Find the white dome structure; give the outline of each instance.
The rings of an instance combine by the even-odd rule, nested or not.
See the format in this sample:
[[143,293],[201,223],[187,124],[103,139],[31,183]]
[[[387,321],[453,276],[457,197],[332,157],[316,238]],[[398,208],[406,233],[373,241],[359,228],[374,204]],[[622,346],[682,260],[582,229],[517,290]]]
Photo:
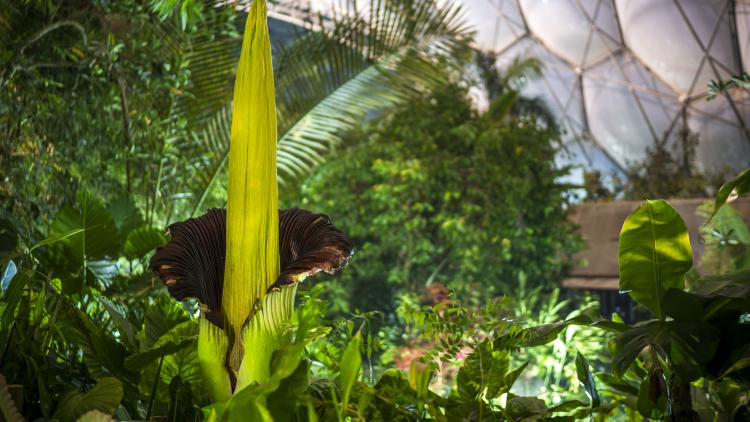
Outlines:
[[[541,79],[529,81],[521,94],[543,99],[562,125],[567,152],[560,156],[560,164],[581,164],[585,168],[618,172],[643,159],[647,148],[660,144],[679,151],[678,134],[685,129],[698,136],[695,165],[702,171],[740,170],[750,166],[750,94],[738,89],[708,102],[708,83],[713,80],[726,80],[750,67],[750,0],[436,0],[440,3],[461,6],[465,20],[476,30],[474,47],[497,56],[496,66],[501,70],[517,57],[537,57],[545,67]],[[327,14],[352,0],[280,0],[273,3],[270,12],[293,16],[300,11]],[[359,1],[358,5],[366,13],[367,1]]]
[[750,166],[750,97],[739,90],[708,102],[707,86],[711,80],[726,80],[730,75],[738,74],[750,64],[750,0],[460,0],[467,20],[477,31],[475,42],[478,49],[497,55],[497,66],[500,70],[516,57],[537,57],[546,68],[542,78],[530,82],[524,89],[523,94],[542,98],[558,118],[564,129],[569,152],[568,160],[593,168],[608,171],[624,169],[628,164],[644,158],[647,147],[660,143],[672,147],[680,130],[686,128],[698,135],[695,164],[702,170],[741,169]]

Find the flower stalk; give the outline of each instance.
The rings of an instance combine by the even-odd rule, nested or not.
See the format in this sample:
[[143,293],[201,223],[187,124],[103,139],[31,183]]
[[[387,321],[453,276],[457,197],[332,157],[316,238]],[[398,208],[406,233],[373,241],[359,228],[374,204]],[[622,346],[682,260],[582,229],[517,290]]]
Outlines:
[[298,209],[278,210],[278,192],[276,172],[276,113],[270,41],[268,32],[265,0],[255,0],[248,15],[235,84],[229,160],[229,184],[226,210],[212,209],[202,216],[171,225],[168,229],[170,243],[157,249],[149,265],[178,301],[196,297],[201,304],[198,353],[205,384],[214,401],[222,402],[249,385],[269,380],[272,354],[280,347],[285,323],[291,319],[297,283],[318,272],[334,273],[346,264],[352,252],[352,245],[348,238],[332,224],[327,216]]
[[276,167],[276,114],[270,41],[266,17],[266,5],[264,0],[255,0],[248,14],[235,84],[229,160],[229,180],[227,206],[226,257],[222,305],[230,333],[233,337],[228,363],[233,371],[238,371],[243,357],[243,330],[251,313],[262,301],[268,288],[274,283],[279,274],[278,217],[278,201]]

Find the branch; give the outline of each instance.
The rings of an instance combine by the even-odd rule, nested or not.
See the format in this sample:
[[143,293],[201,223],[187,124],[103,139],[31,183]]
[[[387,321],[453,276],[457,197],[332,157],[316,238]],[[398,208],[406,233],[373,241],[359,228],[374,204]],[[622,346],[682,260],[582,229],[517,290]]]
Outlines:
[[47,34],[61,27],[66,26],[70,26],[78,30],[81,34],[83,40],[84,46],[88,46],[88,40],[85,32],[85,28],[77,22],[72,20],[62,20],[49,25],[38,32],[19,50],[19,55],[23,54],[24,50]]

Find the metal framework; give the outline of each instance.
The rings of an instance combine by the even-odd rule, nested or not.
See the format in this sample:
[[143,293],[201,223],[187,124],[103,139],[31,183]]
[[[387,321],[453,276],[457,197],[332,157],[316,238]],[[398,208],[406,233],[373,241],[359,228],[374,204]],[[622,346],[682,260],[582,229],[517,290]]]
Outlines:
[[[616,148],[600,139],[592,128],[592,110],[587,108],[587,101],[596,89],[613,90],[632,99],[632,118],[640,119],[640,126],[650,139],[641,138],[637,147],[673,142],[677,128],[689,126],[688,121],[693,118],[698,126],[725,124],[733,127],[750,148],[750,99],[736,93],[716,100],[721,103],[718,111],[704,105],[707,96],[705,78],[707,74],[713,79],[723,79],[742,70],[742,54],[750,55],[740,38],[744,36],[750,45],[750,29],[738,27],[738,21],[750,12],[750,0],[649,0],[651,5],[671,9],[667,24],[687,27],[685,34],[678,41],[700,52],[689,87],[681,86],[649,66],[649,60],[639,55],[637,43],[651,40],[634,40],[628,28],[623,28],[621,12],[633,4],[635,0],[554,0],[544,7],[559,7],[562,3],[571,10],[575,9],[587,29],[585,36],[578,39],[583,53],[577,61],[573,59],[530,25],[528,11],[540,5],[539,0],[440,0],[460,3],[470,24],[474,24],[478,32],[477,47],[496,53],[499,67],[515,54],[538,55],[545,65],[546,70],[540,81],[546,99],[568,133],[568,141],[579,147],[579,160],[591,167],[597,167],[590,153],[597,151],[606,159],[609,169],[622,171],[628,162],[619,152],[636,148],[626,139],[617,139]],[[337,13],[348,0],[278,0],[272,2],[269,12],[273,17],[299,26],[314,29],[317,22],[309,18],[320,13]],[[725,41],[727,30],[732,41],[730,62],[720,60],[713,52],[719,39]],[[707,24],[705,16],[695,14],[698,7],[712,7],[717,19]],[[714,142],[704,133],[699,133],[702,143]],[[750,149],[743,149],[748,152],[742,165],[750,165]],[[564,25],[568,22],[554,21],[548,25]],[[358,1],[357,5],[362,7],[367,1]],[[606,29],[602,27],[602,21],[610,24]],[[659,37],[659,27],[652,32]],[[561,81],[569,85],[561,88]]]
[[[555,108],[562,123],[571,134],[572,141],[592,140],[611,162],[612,167],[622,170],[626,163],[592,134],[590,110],[586,110],[586,92],[584,80],[619,87],[631,97],[639,115],[651,136],[652,144],[665,144],[674,139],[675,127],[686,127],[689,116],[705,118],[713,122],[730,125],[740,130],[745,141],[750,142],[749,120],[746,98],[726,94],[719,101],[725,101],[732,113],[731,117],[703,109],[699,104],[706,101],[706,87],[698,84],[704,68],[710,69],[711,78],[719,80],[740,72],[742,59],[737,24],[737,15],[750,11],[750,3],[746,0],[720,0],[712,2],[718,11],[707,40],[701,37],[686,8],[692,5],[686,0],[657,0],[662,3],[669,2],[674,6],[674,15],[669,17],[679,25],[684,24],[688,29],[688,36],[681,42],[694,42],[702,53],[687,93],[659,75],[629,46],[619,13],[622,0],[556,0],[577,8],[588,24],[588,33],[581,43],[585,46],[580,61],[575,62],[555,48],[529,25],[527,12],[532,0],[463,0],[470,19],[472,8],[484,10],[494,9],[498,16],[496,28],[477,28],[493,33],[498,44],[490,48],[500,57],[520,53],[539,56],[547,67],[541,82],[545,87],[549,104]],[[726,63],[711,54],[719,33],[728,27],[731,34],[734,63]],[[666,130],[657,129],[644,103],[648,99],[652,108],[657,104],[665,116],[670,116]],[[597,20],[609,12],[617,24],[617,34],[612,34],[602,29]],[[562,80],[569,79],[575,74],[573,85],[562,95],[552,86]],[[591,48],[594,41],[604,47],[606,55],[590,60]],[[616,68],[618,75],[606,74],[597,71],[607,66]],[[581,144],[582,157],[589,165],[593,164],[585,149]],[[576,100],[581,103],[580,119],[574,118]],[[513,34],[510,40],[499,40],[497,34]],[[562,25],[566,23],[557,21],[549,25]],[[537,45],[541,52],[531,47],[530,43]],[[750,157],[746,157],[746,164],[750,163]]]

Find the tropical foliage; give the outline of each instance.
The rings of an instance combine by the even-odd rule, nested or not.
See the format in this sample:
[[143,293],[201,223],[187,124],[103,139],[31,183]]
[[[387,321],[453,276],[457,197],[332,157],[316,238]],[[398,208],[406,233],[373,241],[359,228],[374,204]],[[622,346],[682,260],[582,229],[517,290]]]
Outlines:
[[[244,389],[226,403],[209,404],[198,365],[196,309],[188,303],[181,306],[151,288],[149,277],[139,276],[146,261],[143,251],[164,240],[155,235],[150,244],[140,233],[148,228],[129,229],[142,218],[125,205],[107,208],[90,195],[83,195],[76,206],[61,211],[55,221],[65,222],[73,212],[97,217],[90,226],[61,233],[52,227],[48,238],[32,245],[12,231],[12,225],[4,223],[3,237],[16,243],[15,248],[3,250],[2,339],[2,369],[5,379],[0,400],[3,416],[12,421],[18,413],[29,418],[75,420],[95,410],[124,420],[165,414],[173,421],[199,417],[232,420],[254,414],[277,420],[418,420],[428,417],[446,421],[458,417],[472,420],[564,417],[569,419],[629,413],[657,419],[671,415],[691,421],[714,417],[742,420],[747,411],[747,355],[750,339],[745,337],[748,275],[746,270],[723,276],[698,277],[685,270],[692,259],[681,217],[664,201],[647,201],[624,223],[620,254],[623,288],[655,313],[656,318],[633,325],[598,318],[595,307],[584,307],[563,319],[539,321],[542,325],[528,326],[503,316],[515,311],[506,300],[477,308],[460,306],[455,300],[425,307],[407,305],[400,313],[411,335],[430,343],[429,351],[411,362],[406,372],[371,364],[383,352],[385,331],[371,328],[366,315],[337,323],[326,322],[320,287],[304,292],[271,363],[271,379]],[[536,364],[518,359],[561,338],[580,342],[580,331],[567,338],[565,332],[577,327],[611,333],[611,355],[588,348],[592,362],[583,353],[567,360],[581,386],[580,392],[556,402],[520,395],[517,384]],[[100,271],[115,256],[121,264],[116,273]],[[21,385],[23,399],[11,399],[15,383]],[[113,238],[107,220],[122,235]],[[731,183],[740,184],[747,179],[744,174]],[[81,249],[87,258],[79,261]]]
[[[533,60],[517,61],[503,74],[496,73],[493,56],[470,50],[471,30],[462,24],[460,8],[429,0],[370,1],[371,14],[363,14],[353,1],[341,16],[309,18],[306,29],[287,45],[270,46],[263,3],[184,0],[68,1],[26,0],[0,4],[0,165],[2,169],[0,228],[0,420],[97,421],[124,420],[216,421],[631,420],[750,420],[750,309],[750,232],[730,202],[750,191],[750,168],[717,189],[715,200],[703,206],[704,275],[697,272],[685,222],[666,200],[647,200],[624,221],[619,240],[619,288],[649,313],[649,319],[629,324],[617,317],[602,319],[596,301],[558,288],[580,243],[567,219],[574,187],[559,183],[569,170],[555,165],[560,130],[541,101],[519,96],[524,81],[545,71]],[[707,193],[708,177],[692,173],[689,154],[680,162],[657,148],[646,163],[634,166],[629,191],[656,196]],[[480,85],[488,92],[489,107],[480,113],[469,100],[470,88]],[[714,92],[745,86],[745,75],[711,88]],[[343,274],[314,281],[307,278],[344,269]],[[695,138],[684,132],[685,153]],[[678,179],[672,185],[654,177]]]
[[[144,1],[110,2],[95,0],[85,2],[84,14],[75,2],[4,2],[0,16],[2,30],[0,75],[2,118],[0,149],[3,168],[9,169],[1,190],[4,209],[27,218],[27,223],[48,222],[59,205],[73,199],[79,189],[92,191],[110,200],[115,192],[127,191],[146,212],[146,219],[165,224],[204,212],[208,207],[225,205],[232,85],[240,42],[234,10],[220,1],[194,2]],[[353,127],[368,114],[402,102],[445,81],[446,72],[455,71],[470,58],[468,43],[470,34],[455,7],[439,7],[432,0],[372,2],[372,8],[381,12],[380,20],[348,12],[281,47],[274,60],[279,125],[278,166],[281,181],[298,178],[322,161],[326,151],[340,142],[340,132]]]
[[420,293],[427,284],[440,282],[452,287],[468,303],[478,303],[482,297],[506,291],[523,279],[532,287],[554,284],[562,279],[578,244],[566,214],[568,188],[557,181],[568,171],[555,167],[556,131],[536,122],[536,115],[526,114],[507,120],[490,112],[481,115],[471,108],[465,88],[452,84],[409,102],[347,136],[344,148],[338,150],[338,158],[317,168],[301,187],[304,206],[336,216],[337,225],[351,237],[357,248],[357,258],[341,277],[349,292],[346,305],[363,310],[392,310],[399,291]]

